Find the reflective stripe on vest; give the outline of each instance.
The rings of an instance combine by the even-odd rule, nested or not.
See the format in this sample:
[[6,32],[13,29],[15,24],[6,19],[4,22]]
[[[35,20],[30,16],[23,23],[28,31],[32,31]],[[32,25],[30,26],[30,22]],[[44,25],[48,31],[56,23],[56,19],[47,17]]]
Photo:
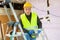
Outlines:
[[25,14],[22,14],[20,17],[22,21],[23,27],[24,28],[28,30],[33,30],[38,28],[37,25],[37,15],[34,13],[32,13],[31,21],[30,23],[28,19],[27,19]]

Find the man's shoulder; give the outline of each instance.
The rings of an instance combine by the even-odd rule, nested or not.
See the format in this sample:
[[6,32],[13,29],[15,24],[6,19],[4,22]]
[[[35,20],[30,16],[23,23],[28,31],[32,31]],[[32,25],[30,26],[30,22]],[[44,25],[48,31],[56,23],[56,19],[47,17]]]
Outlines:
[[25,13],[24,13],[19,16],[21,16],[25,15]]
[[31,13],[37,15],[37,13],[35,12],[33,12]]
[[36,14],[36,12],[33,11],[31,12]]

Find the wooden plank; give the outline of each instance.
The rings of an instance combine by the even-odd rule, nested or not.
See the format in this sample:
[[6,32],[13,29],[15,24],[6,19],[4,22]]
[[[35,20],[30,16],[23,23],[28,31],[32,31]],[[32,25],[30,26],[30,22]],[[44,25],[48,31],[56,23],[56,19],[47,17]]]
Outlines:
[[[6,13],[4,9],[5,8],[0,8],[0,15],[6,15]],[[15,11],[17,14],[18,15],[23,13],[23,10],[15,10]],[[12,13],[9,7],[8,10],[8,14],[9,12],[12,16]]]
[[2,27],[1,24],[1,20],[0,23],[0,40],[4,40],[3,35]]

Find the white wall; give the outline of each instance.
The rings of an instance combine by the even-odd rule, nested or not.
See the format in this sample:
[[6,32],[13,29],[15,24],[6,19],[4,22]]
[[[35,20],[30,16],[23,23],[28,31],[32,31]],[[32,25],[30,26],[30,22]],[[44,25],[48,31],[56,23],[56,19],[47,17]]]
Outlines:
[[[50,13],[50,23],[47,23],[49,22],[45,20],[47,19],[42,20],[43,26],[43,28],[46,28],[44,29],[48,37],[48,40],[60,40],[60,0],[50,0],[50,5],[49,9]],[[32,11],[36,11],[39,17],[42,17],[43,15],[43,17],[47,15],[46,9],[47,11],[47,5],[46,0],[26,0],[32,3],[34,7],[35,7],[37,8],[32,8]]]

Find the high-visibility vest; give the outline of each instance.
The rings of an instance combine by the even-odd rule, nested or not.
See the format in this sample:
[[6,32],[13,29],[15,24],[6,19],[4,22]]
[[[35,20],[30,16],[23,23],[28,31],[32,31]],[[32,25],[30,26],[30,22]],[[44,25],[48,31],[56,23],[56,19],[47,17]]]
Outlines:
[[28,30],[34,30],[38,28],[37,21],[37,14],[33,12],[32,13],[31,17],[32,15],[31,20],[31,21],[30,23],[25,14],[25,13],[20,16],[21,20],[22,20],[23,28],[27,29]]

